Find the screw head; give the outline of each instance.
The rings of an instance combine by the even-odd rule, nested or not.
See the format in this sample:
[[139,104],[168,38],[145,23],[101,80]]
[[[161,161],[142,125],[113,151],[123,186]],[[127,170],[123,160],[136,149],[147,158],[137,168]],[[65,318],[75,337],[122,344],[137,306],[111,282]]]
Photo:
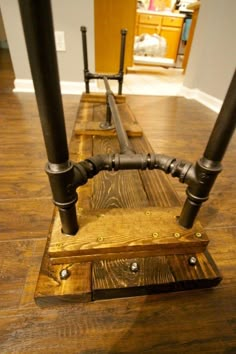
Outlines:
[[154,232],[152,235],[154,239],[155,237],[155,239],[159,237],[159,233],[158,232]]
[[180,236],[180,233],[176,232],[175,234],[174,232],[174,237],[176,238],[180,238],[181,234]]
[[131,262],[130,268],[131,272],[136,273],[139,271],[139,264],[137,262],[133,262],[132,264]]
[[191,256],[188,261],[189,263],[189,265],[194,266],[197,264],[197,258],[195,256]]
[[101,236],[99,236],[97,239],[98,242],[101,242],[105,239]]
[[202,236],[203,235],[199,232],[196,232],[195,235],[196,237],[201,238]]
[[70,271],[67,269],[62,269],[60,272],[60,276],[61,280],[67,280],[65,279],[69,278],[70,274]]

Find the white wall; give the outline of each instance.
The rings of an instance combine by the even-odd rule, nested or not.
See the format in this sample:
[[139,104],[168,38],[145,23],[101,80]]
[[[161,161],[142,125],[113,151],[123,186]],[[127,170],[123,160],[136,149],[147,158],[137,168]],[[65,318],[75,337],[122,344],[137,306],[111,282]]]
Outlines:
[[197,89],[220,100],[224,99],[228,87],[236,66],[236,0],[201,0],[201,6],[195,33],[184,82],[184,86],[191,89]]
[[[87,35],[89,58],[89,67],[92,72],[94,69],[94,15],[93,0],[52,0],[52,4],[54,24],[54,29],[58,31],[65,31],[65,36],[66,52],[57,52],[60,76],[60,80],[64,81],[75,82],[83,81],[83,67],[82,48],[80,26],[85,25],[88,30]],[[16,81],[19,80],[31,79],[31,76],[23,33],[23,32],[17,0],[0,0],[0,4],[9,47],[15,73]]]

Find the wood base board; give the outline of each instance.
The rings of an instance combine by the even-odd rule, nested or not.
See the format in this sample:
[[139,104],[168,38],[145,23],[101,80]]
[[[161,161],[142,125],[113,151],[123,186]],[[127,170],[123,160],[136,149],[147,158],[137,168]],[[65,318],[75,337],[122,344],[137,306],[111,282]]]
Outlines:
[[[100,95],[90,94],[83,94],[81,102],[83,107],[81,116],[84,118],[88,116],[88,110],[93,115],[92,119],[96,116],[96,121],[88,119],[84,120],[80,119],[75,123],[74,133],[77,135],[81,135],[102,136],[107,137],[112,136],[116,136],[116,131],[114,125],[112,129],[105,129],[101,128],[101,123],[105,123],[106,117],[106,97],[104,94]],[[143,135],[143,131],[133,114],[128,105],[125,103],[124,96],[115,96],[116,101],[118,110],[125,130],[128,136],[133,137],[138,137]],[[85,108],[83,104],[87,107]]]
[[[80,227],[79,233],[72,237],[61,234],[61,227],[58,216],[58,212],[54,212],[48,242],[43,260],[35,293],[35,300],[40,306],[76,302],[85,302],[127,296],[133,296],[216,286],[221,281],[221,277],[213,261],[207,251],[208,237],[198,221],[191,230],[186,230],[180,227],[176,221],[176,217],[179,213],[180,202],[175,190],[166,175],[160,171],[139,171],[131,170],[112,173],[104,171],[79,189],[79,197],[77,205],[77,214]],[[72,137],[70,148],[70,156],[75,161],[80,161],[96,154],[113,153],[119,152],[119,146],[116,136],[107,136],[89,135],[83,130],[77,133],[75,128]],[[91,123],[104,121],[105,104],[104,95],[96,96],[83,94],[80,105],[75,126],[79,123]],[[134,151],[141,153],[152,153],[152,148],[143,134],[130,138]],[[127,103],[120,103],[119,108],[122,119],[138,124]],[[137,263],[138,271],[134,272],[130,268],[133,263]],[[61,279],[61,270],[68,273],[66,279]],[[189,264],[190,257],[197,263]]]
[[[212,287],[218,285],[222,278],[216,266],[209,253],[205,251],[206,252],[195,254],[174,255],[126,259],[104,260],[99,261],[70,264],[52,265],[45,254],[35,293],[35,300],[38,305],[43,307],[47,306],[78,302],[78,303],[122,297],[140,296],[165,292],[171,292]],[[66,280],[61,280],[60,273],[63,268],[69,270],[69,276]],[[131,271],[131,265],[135,263],[138,265],[138,272]],[[189,261],[191,257],[195,257],[196,261],[196,265],[190,265]]]
[[[101,92],[93,92],[89,93],[84,93],[82,94],[80,102],[98,103],[106,103],[106,94]],[[115,94],[114,96],[117,104],[122,103],[124,103],[126,100],[126,96],[124,95],[119,95]]]
[[121,257],[132,258],[135,253],[137,257],[143,256],[144,251],[146,256],[161,255],[178,254],[203,252],[209,242],[207,236],[200,223],[196,222],[194,226],[190,229],[185,229],[178,224],[176,217],[179,212],[179,208],[167,208],[154,207],[150,208],[120,208],[88,210],[77,210],[77,217],[80,227],[78,232],[73,236],[66,236],[62,233],[60,220],[58,211],[55,213],[48,250],[48,254],[54,264],[79,262],[100,260]]

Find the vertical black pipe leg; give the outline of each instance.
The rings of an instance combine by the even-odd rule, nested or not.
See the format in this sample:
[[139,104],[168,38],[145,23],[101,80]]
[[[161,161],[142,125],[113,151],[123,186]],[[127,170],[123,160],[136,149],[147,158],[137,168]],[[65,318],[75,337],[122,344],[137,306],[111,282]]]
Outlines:
[[58,208],[61,222],[62,226],[62,230],[60,231],[66,235],[74,235],[76,234],[78,230],[77,221],[76,209],[73,205],[72,207],[66,208]]
[[124,69],[125,51],[126,41],[127,29],[122,29],[121,32],[121,39],[120,56],[119,74],[118,85],[118,94],[121,95],[122,93],[123,79],[124,73]]
[[85,87],[86,93],[90,93],[89,83],[89,79],[88,77],[89,73],[88,62],[87,42],[87,38],[86,35],[87,29],[85,26],[81,26],[82,42],[83,53],[84,69],[84,73]]
[[189,174],[186,181],[188,185],[187,192],[187,197],[179,219],[179,223],[186,228],[192,227],[196,216],[203,202],[207,200],[212,187],[218,174],[222,171],[221,162],[236,126],[236,70],[226,95],[223,105],[211,134],[202,158],[197,162],[194,168],[190,170]]
[[69,160],[69,156],[67,143],[63,109],[60,88],[54,35],[51,5],[49,0],[19,0],[19,5],[25,37],[29,60],[36,96],[41,123],[48,159],[46,170],[48,174],[53,196],[54,202],[59,208],[70,210],[70,212],[66,212],[62,220],[62,228],[64,233],[69,234],[74,234],[78,229],[75,208],[75,204],[77,200],[76,189],[67,188],[71,185],[73,178],[73,167]]
[[108,99],[108,94],[106,97],[106,124],[109,128],[110,127],[112,126],[111,121],[112,116],[110,107]]
[[101,123],[100,126],[103,129],[112,129],[113,127],[112,122],[111,124],[112,118],[112,114],[109,103],[109,95],[111,92],[108,82],[107,76],[104,76],[103,78],[106,89],[106,117],[105,122]]
[[112,115],[108,99],[108,95],[106,95],[106,118],[104,123],[103,121],[100,125],[101,128],[105,130],[113,129],[115,127],[112,124]]

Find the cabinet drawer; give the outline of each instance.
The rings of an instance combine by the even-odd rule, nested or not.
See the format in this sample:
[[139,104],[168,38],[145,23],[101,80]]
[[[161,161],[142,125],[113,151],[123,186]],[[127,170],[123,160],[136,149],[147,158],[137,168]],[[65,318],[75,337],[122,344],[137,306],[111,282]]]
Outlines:
[[162,16],[154,15],[144,14],[140,14],[139,21],[139,23],[148,24],[161,25],[162,20]]
[[154,26],[147,25],[143,24],[140,24],[138,27],[138,29],[137,34],[139,35],[148,33],[146,34],[154,34],[154,33],[159,35],[161,30],[161,26],[158,25]]
[[164,16],[163,18],[162,25],[165,26],[182,27],[183,19],[183,18],[172,17],[170,16]]

